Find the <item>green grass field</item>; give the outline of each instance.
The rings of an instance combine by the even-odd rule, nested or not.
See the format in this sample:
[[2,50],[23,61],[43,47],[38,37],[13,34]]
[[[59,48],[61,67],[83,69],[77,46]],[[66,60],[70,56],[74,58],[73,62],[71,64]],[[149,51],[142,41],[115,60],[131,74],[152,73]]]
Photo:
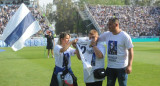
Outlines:
[[[47,56],[48,55],[44,56],[44,47],[26,47],[21,50],[17,52],[13,52],[11,48],[0,48],[5,50],[7,51],[1,52],[0,53],[0,86],[49,86],[51,78],[55,64],[54,59],[50,58],[48,60]],[[131,74],[129,76],[128,82],[128,86],[160,86],[160,42],[147,42],[143,43],[134,43],[134,53],[133,70]],[[72,69],[78,79],[78,82],[79,86],[85,86],[84,82],[83,81],[83,76],[82,63],[75,57],[72,58]],[[106,86],[107,81],[106,80],[103,82],[103,86]],[[106,58],[105,65],[106,67],[107,65],[107,60]],[[117,82],[115,86],[118,86]]]

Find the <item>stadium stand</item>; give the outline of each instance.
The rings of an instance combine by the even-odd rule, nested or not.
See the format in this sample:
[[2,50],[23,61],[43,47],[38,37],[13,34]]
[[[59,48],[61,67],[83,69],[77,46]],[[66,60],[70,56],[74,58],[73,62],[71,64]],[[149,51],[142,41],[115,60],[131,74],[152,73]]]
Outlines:
[[[83,20],[90,20],[97,30],[100,30],[102,33],[107,30],[107,23],[109,18],[114,17],[118,17],[120,20],[120,28],[129,33],[132,38],[136,38],[136,37],[140,38],[141,37],[145,39],[145,41],[154,41],[149,38],[153,38],[155,41],[159,41],[160,39],[160,7],[150,6],[109,6],[93,5],[87,4],[86,6],[85,4],[85,9],[84,13],[78,13],[84,17]],[[46,39],[43,39],[42,37],[42,33],[48,29],[49,29],[48,22],[45,16],[43,16],[37,7],[38,6],[28,6],[28,7],[33,15],[39,23],[41,27],[41,29],[40,31],[25,42],[25,46],[44,46],[46,43]],[[2,41],[1,40],[1,35],[6,26],[6,25],[9,20],[14,14],[20,5],[21,4],[2,4],[4,5],[0,5],[0,47],[6,47],[7,45]],[[140,40],[141,41],[140,39],[134,39],[135,41],[136,42]],[[146,39],[146,37],[148,38],[150,39]],[[85,16],[82,15],[86,14],[85,15]],[[89,23],[88,27],[90,25]]]
[[109,18],[114,17],[118,17],[120,20],[120,25],[121,29],[122,29],[128,33],[133,37],[146,36],[160,36],[160,7],[146,6],[109,6],[91,5],[87,5],[88,8],[91,15],[98,24],[98,26],[100,26],[102,32],[106,30],[104,29],[107,29],[107,23]]

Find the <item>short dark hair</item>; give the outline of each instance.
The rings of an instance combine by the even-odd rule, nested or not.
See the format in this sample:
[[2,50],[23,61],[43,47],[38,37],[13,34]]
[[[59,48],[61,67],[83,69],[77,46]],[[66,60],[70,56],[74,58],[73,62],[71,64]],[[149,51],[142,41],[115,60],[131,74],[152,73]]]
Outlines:
[[118,23],[119,25],[119,19],[115,17],[111,18],[108,20],[114,23]]
[[59,36],[59,38],[63,38],[67,35],[69,35],[69,36],[71,35],[65,32],[61,32]]

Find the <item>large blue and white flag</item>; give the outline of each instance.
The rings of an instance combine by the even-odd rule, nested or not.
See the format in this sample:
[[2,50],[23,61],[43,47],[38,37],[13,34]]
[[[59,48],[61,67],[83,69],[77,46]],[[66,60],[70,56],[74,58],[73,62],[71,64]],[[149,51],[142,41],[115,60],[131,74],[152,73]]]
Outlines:
[[25,5],[25,4],[22,3],[21,5],[16,12],[9,21],[2,35],[2,39],[5,43],[11,47],[12,47],[13,50],[16,51],[24,47],[24,43],[26,39],[27,39],[31,36],[36,33],[41,29],[39,24],[32,15],[30,11]]

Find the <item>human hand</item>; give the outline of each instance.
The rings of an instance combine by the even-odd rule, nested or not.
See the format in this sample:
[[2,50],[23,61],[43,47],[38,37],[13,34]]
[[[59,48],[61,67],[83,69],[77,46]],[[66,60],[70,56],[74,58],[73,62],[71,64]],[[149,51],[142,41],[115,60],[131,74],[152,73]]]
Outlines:
[[78,40],[79,39],[74,39],[73,41],[72,39],[72,44],[76,44]]
[[76,43],[72,43],[72,45],[75,49],[76,47]]
[[132,72],[132,66],[127,66],[125,71],[128,75],[129,74]]
[[91,44],[89,45],[94,46],[96,46],[97,42],[96,43],[95,39],[92,39]]

